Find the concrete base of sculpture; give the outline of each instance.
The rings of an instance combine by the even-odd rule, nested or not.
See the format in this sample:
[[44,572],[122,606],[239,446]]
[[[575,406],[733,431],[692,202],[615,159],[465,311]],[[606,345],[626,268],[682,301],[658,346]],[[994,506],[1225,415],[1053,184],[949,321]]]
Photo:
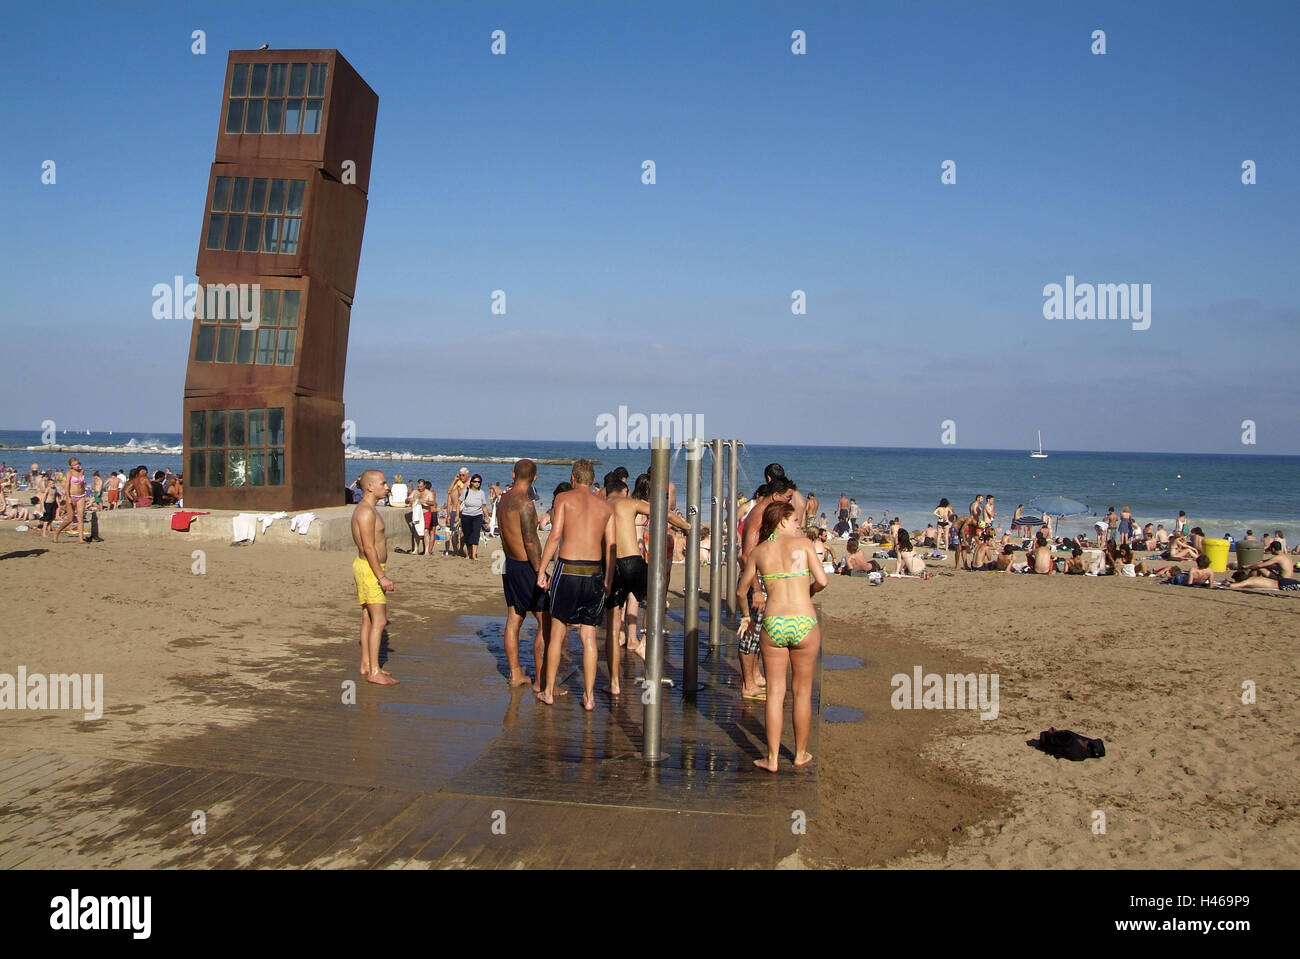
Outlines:
[[[233,518],[242,511],[219,510],[194,518],[188,533],[171,530],[171,518],[177,509],[169,507],[106,511],[99,512],[101,536],[106,540],[118,535],[170,537],[210,547],[214,544],[230,544],[233,538]],[[243,547],[255,549],[264,543],[288,544],[320,550],[356,550],[351,535],[351,519],[354,507],[342,506],[312,510],[316,516],[305,535],[292,531],[290,525],[293,517],[307,511],[290,512],[288,517],[277,519],[263,532],[259,521],[254,542]],[[409,534],[405,516],[410,508],[380,507],[379,511],[386,525],[390,555],[399,546],[404,549],[409,546]],[[268,511],[246,511],[268,515]],[[193,512],[199,507],[186,507]]]

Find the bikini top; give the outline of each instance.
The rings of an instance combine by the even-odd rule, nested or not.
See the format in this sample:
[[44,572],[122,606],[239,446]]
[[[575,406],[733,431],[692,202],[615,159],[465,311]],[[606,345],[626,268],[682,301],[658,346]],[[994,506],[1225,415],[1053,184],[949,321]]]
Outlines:
[[[810,575],[807,568],[788,572],[779,572],[768,574],[764,574],[760,577],[764,582],[772,580],[788,579]],[[774,533],[767,538],[769,542],[775,541],[778,535]]]
[[800,570],[788,572],[779,572],[768,574],[762,574],[761,579],[765,582],[770,580],[789,579],[809,575],[809,570],[805,568]]

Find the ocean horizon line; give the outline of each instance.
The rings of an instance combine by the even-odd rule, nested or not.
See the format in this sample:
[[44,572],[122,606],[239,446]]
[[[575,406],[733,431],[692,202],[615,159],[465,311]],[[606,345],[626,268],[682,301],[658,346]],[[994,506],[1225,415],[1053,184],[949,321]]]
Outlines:
[[[1022,453],[1027,456],[1034,450],[1019,448],[936,446],[862,446],[846,444],[765,443],[746,443],[741,440],[741,447],[817,450],[904,452]],[[1187,450],[1151,450],[1129,449],[1094,450],[1060,448],[1047,451],[1049,455],[1074,455],[1195,456],[1214,456],[1240,458],[1263,458],[1267,457],[1300,459],[1300,453],[1191,451]],[[367,435],[357,435],[357,446],[364,439],[428,443],[468,442],[473,443],[546,443],[578,446],[595,445],[595,439],[558,439],[474,437],[438,437]],[[183,439],[183,433],[175,431],[139,430],[112,430],[115,439],[118,433],[127,438],[175,436]],[[649,445],[642,447],[612,448],[609,452],[649,453]],[[0,433],[40,433],[40,429],[0,429]],[[77,441],[70,438],[49,445],[57,446],[76,445]],[[91,431],[91,436],[101,436],[111,431]]]

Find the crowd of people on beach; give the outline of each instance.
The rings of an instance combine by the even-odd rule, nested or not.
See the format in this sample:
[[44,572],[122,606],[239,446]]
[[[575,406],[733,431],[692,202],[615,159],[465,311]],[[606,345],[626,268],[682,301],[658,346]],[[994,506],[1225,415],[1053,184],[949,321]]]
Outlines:
[[[814,492],[803,494],[779,463],[771,463],[753,497],[738,496],[735,520],[739,578],[732,606],[739,616],[740,698],[765,703],[767,752],[755,765],[776,772],[788,680],[793,697],[796,766],[807,764],[813,678],[821,637],[812,597],[828,585],[830,574],[925,580],[951,555],[954,570],[1008,573],[1146,577],[1172,585],[1299,591],[1292,549],[1280,529],[1259,538],[1250,529],[1239,543],[1242,556],[1250,543],[1260,557],[1237,567],[1230,583],[1217,583],[1205,532],[1180,512],[1168,531],[1163,523],[1139,522],[1128,507],[1108,509],[1087,534],[1055,535],[1060,516],[1032,513],[1021,503],[1002,526],[993,493],[977,495],[964,513],[942,498],[925,528],[907,529],[898,518],[864,518],[856,500],[841,493],[829,517]],[[398,683],[379,663],[379,646],[387,620],[387,532],[377,506],[404,508],[411,543],[408,553],[430,557],[441,540],[444,554],[477,560],[483,536],[500,538],[500,572],[506,605],[505,647],[511,687],[531,686],[539,702],[550,705],[567,692],[556,684],[567,635],[576,627],[583,650],[583,709],[594,710],[602,627],[611,697],[621,696],[625,659],[647,656],[642,621],[653,574],[666,581],[673,563],[709,564],[715,548],[726,558],[731,551],[726,532],[701,526],[698,556],[686,557],[688,524],[677,508],[676,488],[668,481],[664,566],[650,570],[650,475],[615,467],[597,484],[593,462],[579,459],[541,514],[536,464],[525,458],[515,463],[510,482],[485,485],[482,475],[461,467],[441,497],[426,478],[410,487],[399,473],[390,487],[382,471],[368,469],[348,487],[357,557],[352,567],[362,613],[360,673],[373,684]],[[88,475],[75,455],[64,469],[41,469],[36,462],[26,474],[0,463],[5,505],[2,516],[55,541],[75,525],[79,542],[93,541],[97,511],[183,505],[183,476],[145,467]],[[530,615],[537,623],[531,679],[520,662],[520,629]]]
[[[624,653],[645,658],[647,645],[638,622],[649,596],[652,575],[666,580],[674,557],[685,547],[666,549],[662,569],[650,569],[650,474],[632,477],[624,466],[607,472],[598,486],[591,460],[575,461],[569,481],[556,488],[550,509],[538,517],[535,462],[523,458],[514,465],[510,484],[495,497],[481,493],[481,477],[458,474],[446,496],[453,507],[447,519],[458,513],[467,550],[477,521],[464,522],[467,507],[493,515],[503,554],[500,572],[507,609],[505,644],[511,688],[531,685],[538,701],[551,707],[567,691],[556,686],[566,636],[576,627],[583,649],[583,709],[594,710],[599,659],[598,632],[603,627],[611,697],[622,695]],[[810,597],[828,584],[824,564],[829,551],[806,527],[807,502],[777,463],[765,470],[765,482],[738,517],[740,577],[735,603],[741,615],[739,634],[743,698],[766,702],[767,753],[754,764],[776,772],[788,672],[792,672],[795,765],[810,763],[811,693],[821,634]],[[395,588],[387,573],[386,528],[377,506],[403,504],[411,493],[399,476],[391,488],[380,470],[367,470],[353,485],[362,494],[351,521],[357,552],[352,571],[362,612],[360,673],[371,683],[394,686],[398,681],[379,664],[380,641],[387,622],[387,594]],[[666,535],[681,540],[690,527],[677,510],[675,485],[667,483]],[[537,621],[531,679],[520,661],[520,629],[529,616]],[[437,509],[427,482],[418,482],[413,512]],[[539,533],[550,528],[544,547]],[[708,560],[707,538],[700,557]]]
[[130,470],[115,469],[104,478],[97,469],[88,476],[76,456],[69,458],[66,469],[54,468],[41,469],[38,462],[33,462],[29,472],[21,474],[6,463],[0,463],[0,486],[3,490],[4,504],[0,519],[19,521],[18,530],[36,532],[55,541],[75,523],[79,542],[91,542],[101,538],[92,535],[95,512],[122,509],[181,506],[184,494],[183,476],[161,469],[150,472],[143,464]]
[[[397,548],[393,551],[433,557],[437,541],[443,542],[442,556],[454,555],[477,560],[482,537],[494,538],[499,535],[496,520],[496,507],[503,493],[499,483],[492,483],[485,491],[483,476],[461,467],[446,490],[441,506],[436,489],[428,479],[419,478],[413,491],[401,473],[396,474],[387,494],[378,504],[406,509],[404,517],[410,536],[409,549]],[[358,503],[364,498],[361,476],[348,487],[349,503]]]

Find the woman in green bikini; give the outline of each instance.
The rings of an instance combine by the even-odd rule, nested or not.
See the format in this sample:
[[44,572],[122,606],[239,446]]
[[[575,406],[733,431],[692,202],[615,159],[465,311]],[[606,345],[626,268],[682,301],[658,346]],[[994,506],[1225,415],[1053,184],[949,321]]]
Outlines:
[[777,771],[782,730],[788,666],[793,668],[793,722],[795,734],[795,766],[804,766],[814,758],[807,750],[811,725],[811,695],[816,662],[820,647],[820,630],[810,596],[827,585],[827,576],[811,542],[799,532],[793,505],[776,500],[763,510],[759,545],[751,551],[737,586],[737,605],[742,614],[739,632],[742,636],[752,628],[748,600],[756,574],[760,577],[767,596],[762,618],[761,648],[767,681],[766,716],[767,755],[754,764],[773,773]]

